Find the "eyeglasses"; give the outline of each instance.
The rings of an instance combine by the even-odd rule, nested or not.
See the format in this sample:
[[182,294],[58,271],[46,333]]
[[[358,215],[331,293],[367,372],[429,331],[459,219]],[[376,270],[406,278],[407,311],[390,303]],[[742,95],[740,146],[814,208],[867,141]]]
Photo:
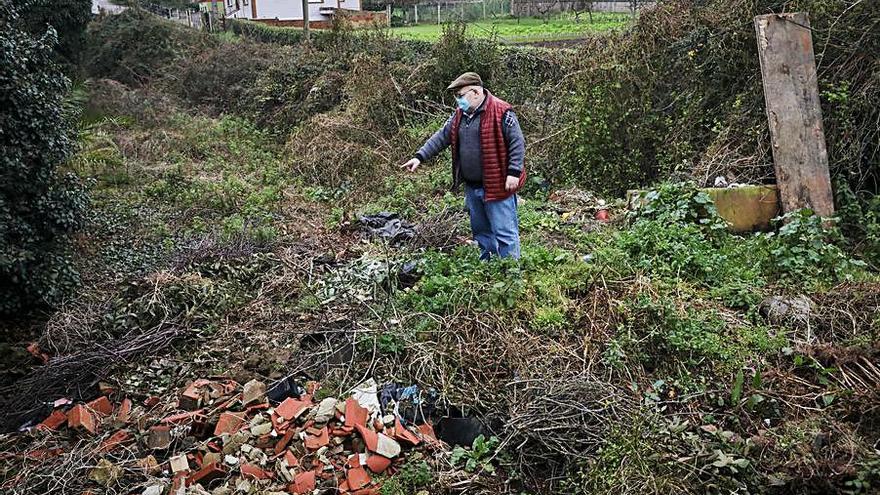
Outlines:
[[472,88],[462,93],[457,93],[455,94],[456,98],[460,98],[463,97],[469,93],[469,92],[476,91],[476,88]]

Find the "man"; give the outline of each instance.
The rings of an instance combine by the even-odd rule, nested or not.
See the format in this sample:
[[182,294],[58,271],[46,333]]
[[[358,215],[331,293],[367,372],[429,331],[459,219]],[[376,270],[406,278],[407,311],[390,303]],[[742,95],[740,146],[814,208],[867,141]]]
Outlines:
[[453,92],[458,107],[442,128],[426,141],[414,157],[401,166],[414,171],[424,162],[433,158],[448,146],[452,147],[453,191],[463,183],[465,187],[465,200],[474,239],[480,247],[482,260],[488,260],[492,256],[519,258],[520,254],[516,192],[523,186],[526,176],[524,166],[525,144],[521,129],[510,104],[492,95],[484,88],[480,75],[468,71],[459,77],[446,88]]

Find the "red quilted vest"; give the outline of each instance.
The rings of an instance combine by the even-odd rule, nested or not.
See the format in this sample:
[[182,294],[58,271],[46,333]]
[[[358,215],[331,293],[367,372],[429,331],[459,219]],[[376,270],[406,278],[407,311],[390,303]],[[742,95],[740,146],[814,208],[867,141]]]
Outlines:
[[[486,90],[486,99],[480,121],[480,141],[482,158],[483,180],[486,201],[494,201],[506,199],[516,193],[524,184],[526,177],[525,167],[519,179],[519,183],[515,191],[505,191],[508,162],[508,153],[503,134],[503,117],[505,112],[511,108],[510,104],[495,97]],[[457,188],[460,182],[460,169],[458,161],[458,132],[463,111],[459,108],[453,117],[450,136],[453,161],[453,187]]]

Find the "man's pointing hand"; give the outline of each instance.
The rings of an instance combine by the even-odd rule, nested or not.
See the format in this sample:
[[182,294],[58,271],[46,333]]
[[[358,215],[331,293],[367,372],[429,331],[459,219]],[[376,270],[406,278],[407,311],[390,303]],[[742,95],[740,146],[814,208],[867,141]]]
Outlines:
[[401,168],[407,168],[410,172],[414,172],[418,167],[421,163],[421,161],[417,158],[413,158],[401,165]]

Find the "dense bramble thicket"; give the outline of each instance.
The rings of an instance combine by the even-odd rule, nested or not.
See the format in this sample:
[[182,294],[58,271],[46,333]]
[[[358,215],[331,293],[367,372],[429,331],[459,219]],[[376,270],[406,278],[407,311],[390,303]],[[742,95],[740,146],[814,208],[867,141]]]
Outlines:
[[560,157],[556,172],[617,194],[635,184],[672,176],[690,177],[707,186],[719,174],[738,181],[772,181],[772,167],[753,16],[775,12],[806,11],[810,16],[832,172],[856,191],[876,193],[880,187],[880,129],[876,124],[880,111],[876,103],[879,97],[880,6],[875,2],[841,2],[825,0],[746,0],[701,2],[672,0],[645,11],[633,28],[602,50],[589,54],[591,61],[570,82],[571,97],[565,101],[570,110],[560,121],[578,124],[560,138]]

